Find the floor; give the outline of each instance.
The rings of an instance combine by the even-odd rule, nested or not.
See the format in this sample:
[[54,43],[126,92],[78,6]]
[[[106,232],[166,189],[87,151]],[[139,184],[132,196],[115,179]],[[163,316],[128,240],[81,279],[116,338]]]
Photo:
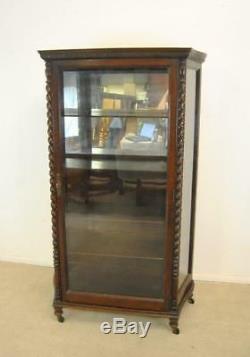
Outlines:
[[[52,269],[48,268],[22,264],[0,262],[1,285],[0,302],[0,357],[51,357],[114,356],[118,356],[169,357],[181,356],[190,357],[250,357],[250,286],[238,284],[197,282],[195,292],[196,301],[195,305],[185,304],[180,322],[181,335],[173,335],[168,326],[168,322],[165,318],[147,317],[86,311],[66,310],[65,315],[66,321],[62,324],[58,323],[53,314],[51,303],[53,293],[52,286]],[[123,335],[105,334],[100,332],[100,322],[107,321],[111,322],[113,316],[124,317],[129,321],[151,321],[152,325],[146,338],[141,338],[137,335],[127,334]]]

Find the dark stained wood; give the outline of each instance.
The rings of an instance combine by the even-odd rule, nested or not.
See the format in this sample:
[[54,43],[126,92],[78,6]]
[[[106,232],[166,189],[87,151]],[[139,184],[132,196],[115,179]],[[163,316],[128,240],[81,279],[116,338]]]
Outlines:
[[[178,321],[182,307],[187,300],[192,301],[194,285],[192,275],[195,216],[196,187],[197,181],[200,98],[201,64],[205,59],[206,55],[191,48],[118,48],[114,49],[87,49],[39,51],[41,57],[46,61],[48,133],[49,148],[52,226],[55,275],[54,274],[55,295],[53,304],[55,313],[59,322],[63,322],[63,307],[74,307],[146,313],[169,316],[171,329],[175,334],[179,334]],[[65,234],[65,182],[68,174],[64,166],[65,152],[64,154],[63,124],[60,119],[63,99],[62,70],[101,69],[114,69],[147,68],[167,68],[169,75],[170,105],[169,121],[170,129],[167,162],[166,227],[165,248],[163,254],[165,258],[165,264],[163,277],[164,285],[164,296],[160,298],[144,297],[74,291],[70,290],[68,285],[69,267]],[[180,246],[182,189],[183,173],[183,155],[185,146],[184,139],[185,116],[186,65],[196,70],[196,101],[195,124],[195,138],[193,172],[192,203],[188,275],[180,288],[178,286]],[[157,161],[162,158],[152,157],[152,161]],[[110,157],[102,157],[103,160],[110,160]],[[70,154],[66,157],[74,157],[75,154]],[[80,159],[82,154],[76,154]]]
[[146,58],[160,58],[189,59],[198,62],[202,62],[206,59],[206,54],[195,50],[191,48],[156,48],[120,48],[86,49],[78,49],[56,50],[47,50],[39,51],[41,57],[45,60],[75,59],[85,59],[89,58],[93,59],[100,58],[108,59],[113,58],[139,58],[137,57]]
[[160,299],[144,298],[137,297],[133,296],[125,296],[106,294],[101,294],[87,293],[67,291],[66,298],[67,301],[75,303],[82,303],[88,305],[88,304],[99,305],[103,305],[107,306],[125,308],[142,310],[151,311],[164,311],[164,301]]
[[195,128],[194,151],[193,174],[192,196],[191,211],[190,239],[189,260],[189,265],[188,270],[189,274],[192,274],[193,266],[193,257],[194,235],[195,226],[196,208],[196,203],[197,181],[198,165],[199,143],[199,137],[200,115],[200,108],[201,86],[201,68],[196,73],[196,92],[195,115]]
[[62,300],[61,265],[59,241],[58,220],[58,214],[60,210],[58,203],[58,170],[56,164],[57,160],[56,153],[56,141],[55,134],[56,136],[55,120],[57,117],[54,111],[55,103],[52,102],[53,98],[53,85],[54,81],[52,67],[51,63],[46,63],[46,76],[47,80],[46,84],[47,98],[47,115],[48,119],[47,123],[48,127],[48,141],[49,163],[50,185],[51,210],[52,224],[53,253],[54,267],[54,283],[55,291],[53,303],[55,314],[59,321],[62,317],[62,310],[58,307]]
[[[94,304],[92,299],[90,304],[79,302],[81,303],[70,301],[66,301],[62,302],[60,306],[71,307],[79,309],[99,311],[108,311],[128,313],[133,313],[143,315],[153,315],[167,317],[178,318],[181,310],[184,304],[188,299],[192,297],[194,285],[192,280],[187,279],[188,284],[185,284],[185,289],[180,300],[178,305],[179,307],[179,311],[178,313],[171,311],[166,311],[163,309],[155,309],[145,308],[147,309],[141,308],[141,309],[130,307],[124,307],[115,306],[114,302],[113,305],[108,305]],[[158,299],[145,301],[148,306],[151,304],[152,305],[155,303],[160,307],[162,304],[161,300]],[[133,297],[128,299],[133,305],[132,301],[138,300],[138,298]],[[73,300],[79,300],[79,297],[75,299],[73,296]],[[116,297],[114,295],[111,299]],[[70,290],[68,294],[71,294]],[[143,301],[143,299],[139,299],[140,300]],[[121,297],[121,301],[123,297]]]
[[114,154],[105,154],[77,153],[66,153],[65,156],[67,158],[76,158],[87,159],[91,158],[94,160],[114,160],[114,158],[121,160],[141,161],[165,161],[167,157],[159,156],[151,156],[149,157],[145,155],[130,155],[124,154],[120,155]]
[[121,69],[121,70],[133,68],[141,69],[156,68],[161,69],[165,69],[169,66],[174,64],[176,60],[169,58],[115,58],[105,59],[101,58],[95,59],[85,58],[87,59],[68,59],[54,60],[53,64],[62,70],[82,70],[86,69],[90,70],[111,69]]
[[170,87],[169,89],[171,93],[170,114],[170,128],[167,171],[167,180],[168,192],[166,206],[167,204],[166,217],[167,230],[166,239],[166,243],[165,256],[167,257],[166,262],[166,267],[164,276],[165,292],[166,290],[165,301],[165,310],[170,311],[171,309],[172,301],[174,297],[173,282],[172,275],[173,277],[173,268],[174,246],[174,226],[175,206],[174,197],[176,182],[175,174],[176,168],[176,126],[177,114],[178,76],[178,63],[175,63],[175,66],[172,67],[170,71]]

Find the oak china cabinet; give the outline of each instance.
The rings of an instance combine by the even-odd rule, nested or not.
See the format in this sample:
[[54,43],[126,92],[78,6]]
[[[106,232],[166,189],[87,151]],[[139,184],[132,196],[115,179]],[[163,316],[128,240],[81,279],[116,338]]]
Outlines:
[[49,154],[54,260],[54,274],[55,296],[53,305],[58,321],[63,322],[63,308],[73,307],[156,314],[168,317],[173,333],[179,334],[178,319],[185,301],[193,302],[192,258],[193,254],[198,146],[201,69],[206,54],[187,48],[117,48],[113,49],[83,49],[38,51],[46,63]]

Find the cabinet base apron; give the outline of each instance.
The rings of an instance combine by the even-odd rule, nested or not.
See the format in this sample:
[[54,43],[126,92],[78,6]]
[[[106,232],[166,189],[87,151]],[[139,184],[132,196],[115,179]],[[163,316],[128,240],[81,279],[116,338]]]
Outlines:
[[193,297],[194,293],[194,281],[191,281],[185,290],[183,296],[176,309],[165,311],[142,310],[111,306],[83,304],[57,300],[53,302],[54,312],[57,318],[58,322],[62,323],[66,320],[63,315],[63,309],[68,308],[86,310],[101,311],[105,312],[105,311],[121,313],[130,313],[139,315],[159,317],[165,317],[169,319],[169,325],[174,335],[180,333],[179,325],[179,321],[180,313],[186,301],[187,302],[193,305],[195,301]]

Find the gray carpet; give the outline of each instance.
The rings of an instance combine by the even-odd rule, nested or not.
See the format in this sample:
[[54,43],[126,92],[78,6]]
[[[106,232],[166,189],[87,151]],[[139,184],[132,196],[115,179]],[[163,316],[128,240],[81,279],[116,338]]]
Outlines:
[[[1,284],[0,303],[0,357],[56,357],[111,356],[176,357],[250,357],[250,286],[237,284],[225,284],[197,282],[195,291],[196,305],[185,305],[180,322],[181,334],[177,336],[172,334],[169,328],[167,319],[163,318],[128,315],[75,310],[69,309],[64,311],[66,320],[64,324],[58,323],[53,314],[51,303],[53,293],[52,286],[52,269],[48,268],[22,264],[7,263],[1,262],[0,267]],[[114,316],[118,317],[122,316],[131,321],[151,321],[152,325],[146,338],[142,339],[135,335],[128,334],[124,335],[102,334],[99,329],[102,321],[111,321]]]

